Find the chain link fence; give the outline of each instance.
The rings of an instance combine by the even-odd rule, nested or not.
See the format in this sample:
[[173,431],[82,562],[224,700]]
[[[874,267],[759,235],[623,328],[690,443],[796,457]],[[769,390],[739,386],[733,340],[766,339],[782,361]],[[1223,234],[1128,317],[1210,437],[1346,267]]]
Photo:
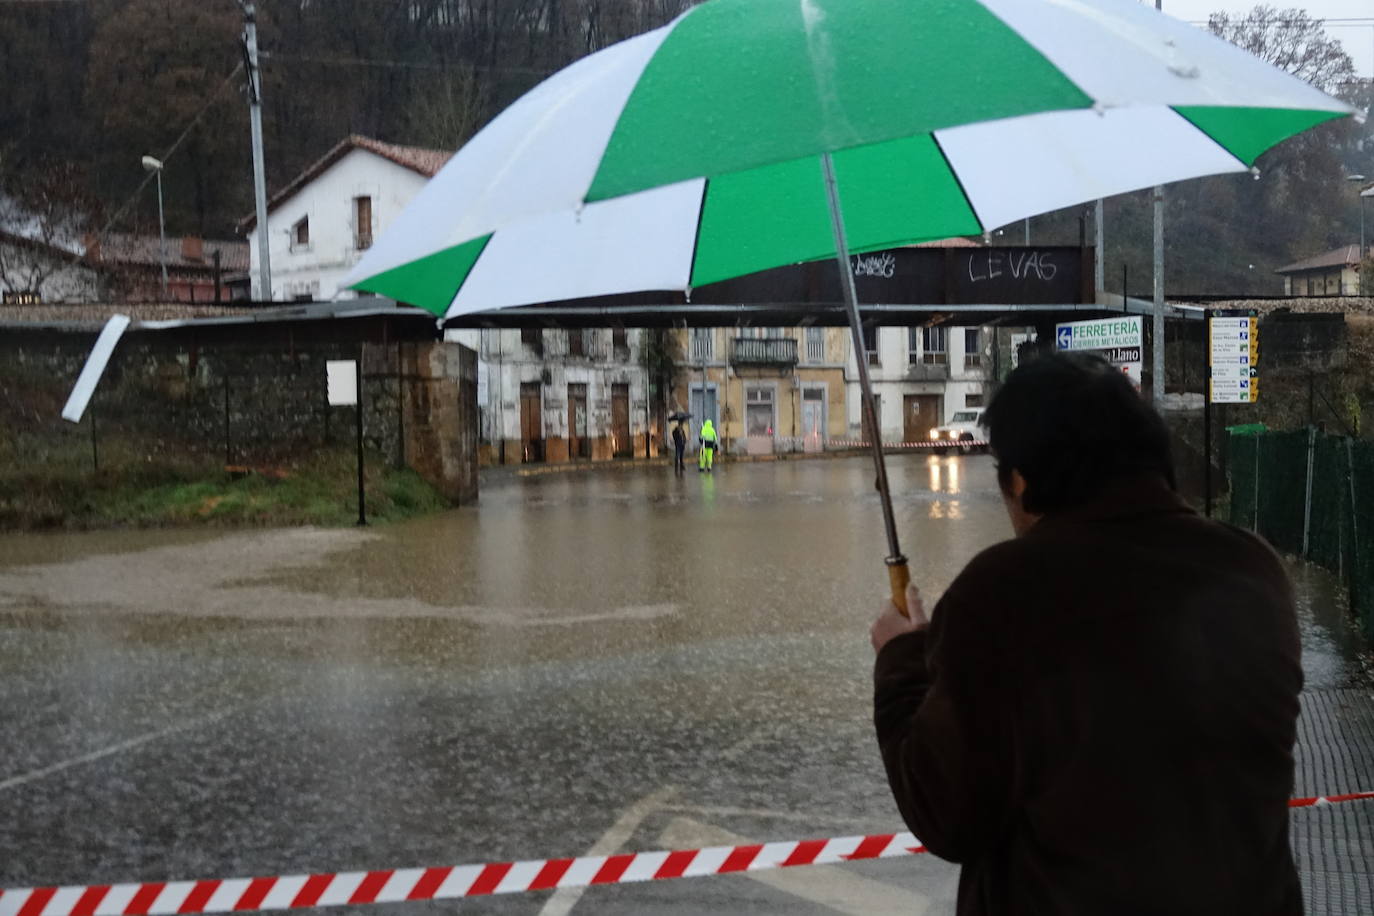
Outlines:
[[1351,607],[1367,640],[1374,641],[1374,442],[1355,440],[1309,429],[1289,432],[1231,431],[1227,462],[1231,496],[1230,519],[1233,524],[1255,531],[1280,550],[1310,560],[1337,574],[1347,586]]

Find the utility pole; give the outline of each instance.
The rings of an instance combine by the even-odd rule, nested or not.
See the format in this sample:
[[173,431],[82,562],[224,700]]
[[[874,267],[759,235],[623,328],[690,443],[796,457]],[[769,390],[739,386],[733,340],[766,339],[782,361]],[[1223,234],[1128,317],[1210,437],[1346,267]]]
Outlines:
[[[1094,213],[1095,233],[1094,240],[1095,250],[1094,283],[1095,292],[1105,290],[1105,262],[1104,239],[1104,203],[1102,199],[1097,199],[1094,205]],[[1124,303],[1124,289],[1123,291],[1123,305]]]
[[[1163,213],[1164,189],[1161,184],[1153,188],[1153,313],[1152,336],[1152,401],[1157,410],[1162,408],[1165,391],[1165,358],[1164,276]],[[1156,11],[1162,11],[1162,0],[1155,0]]]
[[240,0],[244,15],[243,44],[249,96],[251,133],[259,256],[259,298],[268,301],[272,299],[270,260],[270,241],[268,233],[267,207],[261,105],[261,73],[259,68],[256,26],[256,10],[254,0]]

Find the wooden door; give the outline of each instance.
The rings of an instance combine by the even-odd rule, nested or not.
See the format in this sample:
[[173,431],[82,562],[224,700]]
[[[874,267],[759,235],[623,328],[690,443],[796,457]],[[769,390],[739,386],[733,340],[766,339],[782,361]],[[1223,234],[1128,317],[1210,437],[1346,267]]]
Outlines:
[[905,442],[919,442],[926,441],[930,430],[940,424],[940,405],[941,397],[937,395],[905,395],[904,400],[904,416],[903,421]]
[[536,462],[544,460],[544,448],[542,420],[541,384],[537,382],[523,382],[520,387],[520,409],[522,458],[522,462]]
[[612,384],[612,419],[613,455],[618,458],[633,457],[633,442],[631,438],[629,408],[629,384]]

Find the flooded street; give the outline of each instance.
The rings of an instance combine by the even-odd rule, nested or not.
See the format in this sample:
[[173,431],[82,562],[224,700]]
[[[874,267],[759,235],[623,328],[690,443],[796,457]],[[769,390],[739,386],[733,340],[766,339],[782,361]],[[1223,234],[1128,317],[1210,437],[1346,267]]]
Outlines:
[[[94,533],[0,537],[0,822],[0,887],[244,876],[443,865],[893,832],[903,828],[886,788],[869,724],[871,655],[866,632],[886,587],[881,517],[866,459],[731,464],[710,477],[652,468],[485,479],[481,505],[381,529]],[[606,913],[685,912],[952,913],[957,869],[928,856],[721,877],[390,907],[395,912]],[[974,552],[1010,534],[989,457],[900,456],[890,463],[899,529],[917,581],[932,601]],[[1310,687],[1344,687],[1356,676],[1355,649],[1325,573],[1298,571]]]

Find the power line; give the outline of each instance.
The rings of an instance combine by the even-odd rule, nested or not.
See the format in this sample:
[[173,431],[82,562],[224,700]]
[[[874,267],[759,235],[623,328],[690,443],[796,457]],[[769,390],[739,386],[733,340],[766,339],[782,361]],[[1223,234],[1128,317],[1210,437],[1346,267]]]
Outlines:
[[330,57],[295,54],[288,55],[263,51],[260,56],[273,62],[314,64],[329,66],[349,66],[443,71],[455,69],[468,69],[481,72],[518,73],[539,76],[549,75],[562,68],[517,67],[473,64],[465,62],[447,63],[348,57]]
[[[224,90],[243,70],[243,64],[239,63],[208,97],[206,103],[187,124],[182,132],[160,157],[164,164],[170,159],[204,116],[217,101],[219,96]],[[109,219],[96,236],[100,239],[104,239],[112,227],[123,215],[157,174],[149,171],[135,190]]]

